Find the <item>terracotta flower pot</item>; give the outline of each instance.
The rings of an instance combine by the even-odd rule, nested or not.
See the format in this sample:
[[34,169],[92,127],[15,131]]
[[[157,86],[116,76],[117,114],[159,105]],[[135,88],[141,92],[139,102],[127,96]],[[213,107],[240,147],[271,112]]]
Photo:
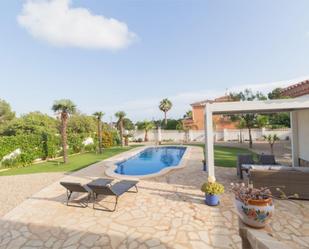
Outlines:
[[271,217],[272,217],[274,211],[274,207],[273,202],[271,198],[267,198],[269,199],[259,200],[250,200],[249,199],[248,204],[246,204],[236,199],[235,200],[235,205],[239,216],[242,221],[249,226],[256,228],[262,228],[266,226],[269,222]]

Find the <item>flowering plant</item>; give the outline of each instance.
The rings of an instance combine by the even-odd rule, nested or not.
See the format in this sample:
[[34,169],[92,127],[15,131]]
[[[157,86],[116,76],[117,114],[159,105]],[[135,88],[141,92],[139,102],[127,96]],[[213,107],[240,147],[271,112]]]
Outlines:
[[[271,198],[275,198],[277,197],[274,197],[269,189],[270,188],[264,187],[258,188],[254,188],[252,184],[247,184],[243,183],[239,184],[240,183],[233,184],[235,183],[231,183],[231,189],[234,194],[236,199],[246,204],[248,204],[249,199],[250,200],[265,200]],[[294,194],[290,196],[287,196],[281,188],[277,187],[276,189],[280,194],[280,198],[276,199],[284,199],[299,198],[299,194]]]
[[201,188],[201,191],[207,193],[205,194],[214,195],[218,195],[224,193],[224,186],[221,184],[217,182],[207,182],[203,184]]
[[91,137],[89,137],[85,139],[82,143],[84,146],[90,145],[94,144],[93,138]]
[[246,185],[245,183],[237,184],[231,183],[231,189],[234,194],[236,199],[246,204],[248,204],[248,201],[251,200],[264,200],[268,199],[273,196],[272,195],[271,191],[268,188],[264,187],[259,188],[255,188],[250,184]]
[[7,167],[14,165],[16,162],[17,158],[19,158],[21,154],[21,149],[17,148],[19,149],[17,149],[10,153],[4,156],[1,161],[1,165]]

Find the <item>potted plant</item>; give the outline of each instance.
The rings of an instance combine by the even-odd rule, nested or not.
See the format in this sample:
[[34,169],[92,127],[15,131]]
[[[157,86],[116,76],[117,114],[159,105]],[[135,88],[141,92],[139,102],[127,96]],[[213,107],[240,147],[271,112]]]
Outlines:
[[249,184],[247,185],[243,183],[241,184],[232,184],[232,191],[235,195],[235,205],[239,216],[242,221],[246,224],[252,227],[257,228],[262,228],[266,226],[269,222],[273,214],[274,210],[273,200],[271,192],[268,188],[263,187],[259,188],[253,188],[253,186]]
[[220,200],[219,195],[224,193],[224,186],[214,180],[210,180],[209,178],[208,182],[204,183],[201,188],[201,191],[205,193],[205,203],[210,206],[216,206],[218,205]]

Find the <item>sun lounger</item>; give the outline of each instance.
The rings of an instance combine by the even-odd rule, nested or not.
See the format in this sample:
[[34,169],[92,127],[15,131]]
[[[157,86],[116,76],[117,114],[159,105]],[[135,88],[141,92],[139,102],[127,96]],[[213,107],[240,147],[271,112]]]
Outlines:
[[88,193],[87,199],[86,206],[88,206],[89,201],[91,197],[91,190],[85,185],[81,185],[80,183],[68,182],[60,182],[61,185],[65,188],[66,188],[67,192],[67,205],[69,205],[69,201],[73,192],[80,193]]
[[99,195],[110,196],[115,196],[116,198],[115,204],[113,209],[108,211],[115,211],[117,206],[118,200],[119,197],[126,192],[129,192],[130,189],[134,187],[137,190],[134,192],[138,192],[138,190],[137,185],[138,181],[127,180],[123,180],[121,181],[116,183],[112,185],[102,185],[97,182],[93,182],[86,185],[90,188],[93,193],[93,208],[96,209],[95,206],[97,199]]

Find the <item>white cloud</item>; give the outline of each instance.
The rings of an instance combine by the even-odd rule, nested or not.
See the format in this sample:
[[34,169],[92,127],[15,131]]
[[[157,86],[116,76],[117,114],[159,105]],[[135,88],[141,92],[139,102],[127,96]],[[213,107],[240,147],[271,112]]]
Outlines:
[[48,42],[57,46],[67,46],[84,48],[107,49],[112,49],[112,50],[124,48],[131,44],[137,37],[134,33],[130,32],[126,24],[115,19],[93,14],[88,10],[84,8],[72,8],[70,0],[27,0],[23,6],[22,12],[18,17],[18,23],[23,27],[34,37]]

